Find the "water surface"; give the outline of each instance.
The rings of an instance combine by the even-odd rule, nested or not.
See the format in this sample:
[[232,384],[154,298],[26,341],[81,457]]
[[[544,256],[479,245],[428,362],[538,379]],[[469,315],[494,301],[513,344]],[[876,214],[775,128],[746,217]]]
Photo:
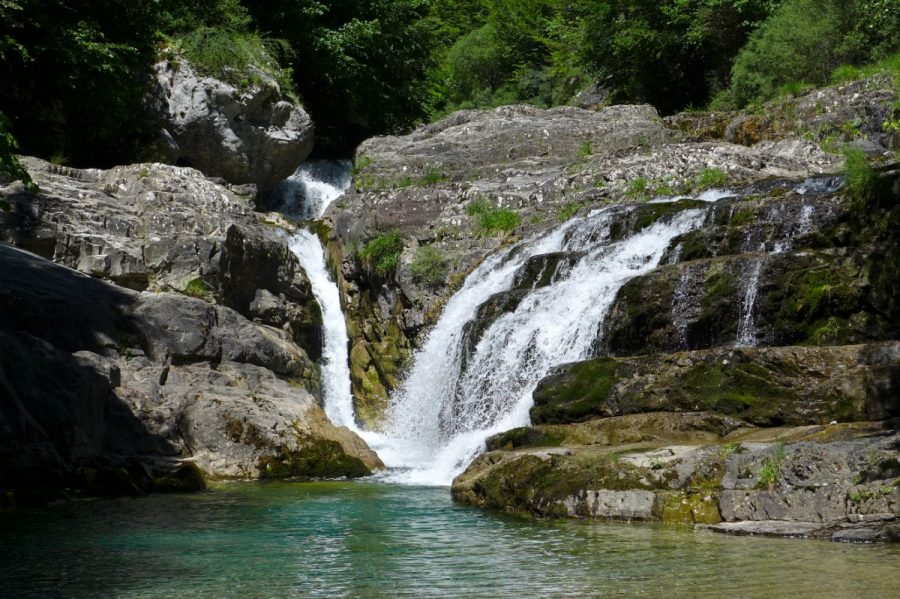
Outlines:
[[502,516],[452,504],[447,488],[420,488],[372,482],[332,484],[232,483],[204,493],[75,502],[40,509],[0,511],[0,594],[4,597],[126,598],[439,597],[714,597],[718,598],[827,597],[896,597],[900,591],[900,548],[880,545],[853,545],[814,541],[733,537],[662,525],[539,521]]

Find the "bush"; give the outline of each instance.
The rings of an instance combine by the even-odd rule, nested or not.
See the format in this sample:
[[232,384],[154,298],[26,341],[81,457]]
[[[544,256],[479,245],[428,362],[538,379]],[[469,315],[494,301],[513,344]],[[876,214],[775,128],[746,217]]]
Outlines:
[[643,201],[650,198],[650,190],[648,180],[644,177],[639,177],[630,181],[629,181],[626,187],[625,194],[626,197],[637,201]]
[[8,121],[4,115],[0,112],[0,178],[4,178],[10,181],[19,180],[23,182],[27,190],[33,193],[38,191],[37,185],[33,183],[32,179],[28,173],[21,165],[15,152],[19,148],[16,140],[8,130]]
[[717,168],[706,168],[700,173],[697,184],[698,189],[703,190],[722,187],[728,183],[729,177],[725,171]]
[[445,284],[448,271],[448,262],[446,256],[438,249],[431,246],[422,246],[416,249],[410,268],[410,271],[415,281],[419,282],[431,287],[438,287]]
[[520,224],[521,218],[517,213],[511,210],[492,206],[489,201],[483,198],[479,198],[468,205],[466,210],[468,215],[478,218],[478,225],[482,233],[489,235],[500,233],[506,234],[510,232]]
[[399,232],[394,231],[379,236],[367,242],[359,253],[367,267],[380,276],[385,277],[391,275],[395,272],[399,262],[399,258],[404,248],[403,238]]
[[[880,60],[896,51],[900,42],[900,11],[896,11],[896,0],[788,0],[752,35],[750,40],[737,56],[733,67],[731,87],[738,106],[775,98],[786,85],[788,90],[801,88],[799,82],[816,85],[826,84],[840,64],[856,65]],[[848,69],[843,67],[837,74],[843,78],[847,77]]]
[[261,83],[260,73],[249,67],[254,67],[277,82],[285,94],[294,95],[290,70],[282,69],[270,52],[266,41],[257,34],[250,32],[241,32],[215,27],[200,27],[182,37],[175,45],[181,52],[199,71],[239,86],[245,86],[251,83]]

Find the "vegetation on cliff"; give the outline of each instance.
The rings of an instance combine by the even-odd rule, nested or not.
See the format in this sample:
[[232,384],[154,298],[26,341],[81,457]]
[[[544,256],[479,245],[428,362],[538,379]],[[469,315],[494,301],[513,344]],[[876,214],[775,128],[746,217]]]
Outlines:
[[241,86],[263,75],[276,79],[285,93],[303,101],[319,128],[320,149],[344,152],[369,135],[400,131],[455,109],[525,102],[541,106],[575,103],[649,102],[665,113],[714,101],[717,108],[739,107],[810,85],[820,85],[863,64],[882,61],[882,68],[895,71],[900,32],[900,14],[893,0],[664,0],[579,0],[570,3],[557,0],[356,0],[334,4],[316,1],[206,0],[187,4],[168,0],[134,3],[112,0],[74,4],[55,0],[3,0],[0,4],[0,75],[5,83],[0,105],[23,152],[77,165],[100,166],[155,157],[150,149],[159,129],[143,101],[152,84],[150,67],[165,47],[174,48],[202,70]]

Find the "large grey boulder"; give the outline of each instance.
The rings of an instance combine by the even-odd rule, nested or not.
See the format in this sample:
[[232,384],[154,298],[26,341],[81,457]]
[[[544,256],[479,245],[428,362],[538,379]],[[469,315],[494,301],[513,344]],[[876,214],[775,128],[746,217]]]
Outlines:
[[313,146],[314,125],[306,112],[284,98],[276,82],[258,71],[255,83],[239,88],[215,78],[201,75],[182,57],[155,64],[156,89],[151,104],[162,118],[164,125],[165,151],[170,157],[186,162],[209,176],[216,176],[237,184],[253,183],[262,189],[268,188],[289,176],[310,153]]
[[[212,478],[250,478],[272,476],[270,465],[288,461],[274,476],[358,476],[382,465],[375,454],[350,430],[330,424],[317,399],[318,368],[285,331],[246,319],[232,309],[176,294],[132,291],[95,279],[0,242],[0,489],[86,487],[91,491],[126,492],[151,480],[166,480],[186,464]],[[96,487],[97,474],[117,480],[113,489]],[[126,475],[130,463],[138,476]]]

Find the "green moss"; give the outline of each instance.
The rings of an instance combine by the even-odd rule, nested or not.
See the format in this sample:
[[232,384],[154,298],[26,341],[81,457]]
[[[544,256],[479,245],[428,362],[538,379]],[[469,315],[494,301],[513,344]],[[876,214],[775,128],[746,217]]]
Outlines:
[[183,294],[200,299],[206,299],[212,295],[214,288],[203,279],[198,277],[188,282],[183,291]]
[[534,393],[534,407],[530,410],[532,421],[536,423],[557,423],[578,422],[598,413],[618,379],[619,363],[613,358],[601,358],[573,364],[567,367],[561,375],[544,379]]
[[635,211],[635,219],[634,230],[639,231],[652,225],[663,218],[668,217],[682,211],[698,207],[704,203],[692,200],[681,200],[677,202],[670,202],[650,204],[645,204],[637,207]]
[[718,304],[724,301],[729,302],[738,295],[738,290],[737,285],[732,275],[724,272],[717,272],[708,277],[704,283],[704,294],[700,304],[705,314],[708,313]]
[[275,455],[262,456],[258,463],[261,479],[297,478],[302,479],[337,478],[343,477],[354,478],[370,475],[371,471],[360,459],[346,454],[340,444],[333,440],[308,438],[303,440],[300,448],[294,451],[282,446]]
[[729,224],[733,226],[742,226],[752,221],[755,216],[755,210],[750,207],[741,207],[733,214]]
[[534,427],[519,427],[491,437],[486,442],[488,451],[504,449],[509,450],[518,448],[533,447],[556,447],[562,444],[565,439],[565,435],[558,432],[551,433]]

